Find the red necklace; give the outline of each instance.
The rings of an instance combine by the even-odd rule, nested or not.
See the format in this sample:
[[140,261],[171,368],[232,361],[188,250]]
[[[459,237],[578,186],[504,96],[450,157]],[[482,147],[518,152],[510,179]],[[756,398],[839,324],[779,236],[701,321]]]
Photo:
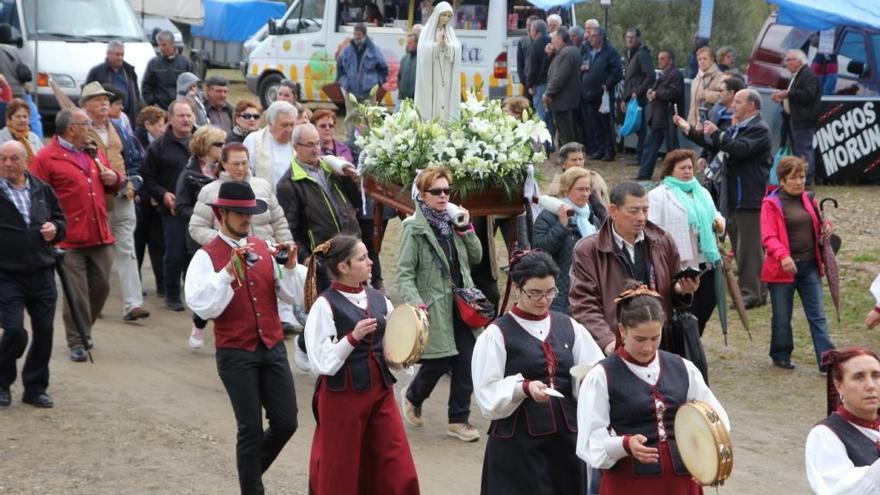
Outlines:
[[876,431],[880,431],[880,418],[873,420],[867,420],[856,416],[849,411],[842,405],[837,407],[836,413],[846,420],[856,425],[867,429],[871,429]]
[[618,347],[616,351],[619,357],[620,357],[626,361],[641,367],[646,367],[655,359],[653,358],[646,362],[641,362],[636,359],[622,347]]
[[357,294],[363,291],[363,286],[352,287],[335,281],[331,283],[331,287],[335,289],[340,292],[355,294]]
[[539,315],[532,314],[523,310],[516,304],[511,307],[511,313],[523,319],[531,321],[541,321],[545,319],[549,316],[549,311],[545,311],[543,314]]

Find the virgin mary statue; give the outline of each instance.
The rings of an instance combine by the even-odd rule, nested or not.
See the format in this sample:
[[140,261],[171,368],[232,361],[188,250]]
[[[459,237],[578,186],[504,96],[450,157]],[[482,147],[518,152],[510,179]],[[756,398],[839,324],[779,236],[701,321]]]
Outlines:
[[461,45],[452,28],[453,9],[450,4],[444,1],[436,5],[428,21],[419,36],[414,103],[423,121],[437,119],[441,122],[458,118],[461,98]]

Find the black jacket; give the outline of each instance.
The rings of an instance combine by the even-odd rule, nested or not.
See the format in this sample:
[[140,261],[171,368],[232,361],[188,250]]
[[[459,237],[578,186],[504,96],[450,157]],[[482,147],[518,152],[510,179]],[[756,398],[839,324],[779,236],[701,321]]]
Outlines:
[[[178,216],[186,226],[189,223],[200,192],[205,185],[217,179],[212,176],[207,176],[202,173],[200,165],[197,156],[191,156],[185,168],[178,178],[175,190],[175,206]],[[189,253],[194,253],[201,247],[187,232],[187,248]]]
[[646,95],[647,91],[655,81],[655,71],[651,55],[649,49],[641,43],[634,50],[626,49],[627,59],[624,86],[624,101],[629,101],[633,93],[636,93],[639,105],[643,107],[646,105],[647,101]]
[[547,87],[545,94],[552,98],[548,107],[554,111],[568,111],[578,108],[580,104],[580,70],[581,60],[579,50],[574,46],[569,44],[553,57],[548,70]]
[[549,60],[545,51],[546,45],[550,42],[550,38],[546,34],[542,34],[538,37],[530,42],[527,53],[528,61],[527,87],[531,88],[540,85],[547,84]]
[[816,76],[808,65],[804,65],[797,74],[788,94],[790,112],[790,125],[793,130],[808,129],[816,129],[818,122],[822,93]]
[[529,35],[527,34],[520,38],[517,47],[517,73],[521,83],[524,87],[525,94],[528,95],[528,66],[527,59],[528,47],[532,41]]
[[30,213],[30,224],[26,225],[22,216],[12,201],[4,192],[0,192],[0,266],[0,271],[23,273],[34,273],[38,270],[53,267],[55,263],[51,244],[43,239],[40,229],[45,222],[52,222],[56,228],[56,234],[53,243],[62,241],[66,235],[67,220],[61,209],[60,204],[52,188],[39,179],[28,173],[27,176],[30,183],[31,208]]
[[[175,193],[177,180],[191,156],[188,146],[174,136],[170,125],[165,133],[148,147],[141,175],[144,181],[143,187],[148,196],[152,197],[162,206],[165,192]],[[164,206],[159,207],[164,211]]]
[[[142,99],[138,79],[133,66],[127,62],[123,62],[122,70],[127,81],[127,90],[126,99],[124,105],[124,110],[130,121],[134,123],[142,106]],[[96,81],[102,84],[110,84],[115,86],[113,79],[113,71],[106,62],[104,62],[93,67],[89,72],[86,79],[86,84]]]
[[622,78],[622,68],[621,59],[618,53],[611,45],[606,42],[594,58],[589,48],[584,56],[584,62],[587,66],[587,70],[583,71],[581,78],[582,84],[582,99],[593,102],[602,98],[603,88],[607,89],[610,95],[614,95],[614,87]]
[[765,121],[759,115],[744,126],[735,131],[733,126],[725,131],[719,130],[709,136],[696,132],[692,126],[687,137],[697,144],[710,149],[716,153],[722,151],[728,153],[725,161],[727,192],[727,211],[742,210],[760,210],[767,185],[772,162],[771,150],[772,146],[771,132]]
[[677,104],[680,113],[684,111],[684,81],[681,73],[675,66],[669,66],[657,79],[653,87],[655,91],[655,98],[650,104],[650,111],[648,117],[648,124],[653,129],[667,129],[671,122],[671,118],[674,111],[674,105]]
[[332,203],[318,183],[308,175],[302,165],[294,158],[290,168],[277,184],[276,190],[278,201],[284,212],[293,237],[299,248],[299,255],[302,260],[311,254],[313,248],[340,233],[360,237],[360,229],[356,216],[356,209],[361,207],[360,195],[356,183],[349,178],[334,175],[325,167],[331,188],[342,211],[337,214],[332,208]]
[[179,54],[170,59],[160,54],[150,60],[145,71],[143,82],[143,98],[146,104],[158,106],[166,111],[170,103],[176,99],[177,93],[177,77],[184,72],[194,72],[192,62],[185,57]]

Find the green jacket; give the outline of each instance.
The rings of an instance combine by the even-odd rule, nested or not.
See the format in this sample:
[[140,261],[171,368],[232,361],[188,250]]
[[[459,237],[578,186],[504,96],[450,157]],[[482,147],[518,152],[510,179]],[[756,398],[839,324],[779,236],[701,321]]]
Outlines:
[[417,58],[416,53],[406,53],[401,59],[399,67],[398,78],[398,100],[401,101],[406,98],[414,99],[415,90],[416,68],[416,62]]
[[[453,356],[458,353],[455,343],[453,327],[453,304],[452,283],[444,273],[449,273],[449,264],[435,234],[421,211],[417,208],[414,216],[407,218],[403,223],[396,274],[396,286],[404,302],[417,306],[423,304],[427,307],[429,323],[429,343],[421,358],[432,359]],[[476,235],[471,231],[463,235],[453,235],[454,243],[458,255],[464,289],[474,287],[470,267],[479,263],[482,257],[482,247]],[[441,268],[440,262],[444,264],[446,268]]]

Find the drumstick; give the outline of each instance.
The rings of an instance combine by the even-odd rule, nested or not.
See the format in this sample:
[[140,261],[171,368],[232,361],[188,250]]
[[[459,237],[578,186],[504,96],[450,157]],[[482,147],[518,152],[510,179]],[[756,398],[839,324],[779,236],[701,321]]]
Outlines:
[[548,388],[543,389],[543,391],[546,395],[559,398],[564,398],[565,396],[560,392],[553,388],[548,387]]
[[678,110],[677,103],[674,103],[674,115],[678,115]]

